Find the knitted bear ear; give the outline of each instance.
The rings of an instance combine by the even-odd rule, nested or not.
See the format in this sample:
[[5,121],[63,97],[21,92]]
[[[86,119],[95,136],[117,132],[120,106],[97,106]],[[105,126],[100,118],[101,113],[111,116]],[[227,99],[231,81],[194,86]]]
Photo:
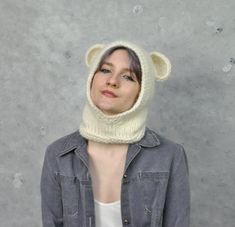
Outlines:
[[103,49],[104,45],[100,44],[96,44],[92,46],[87,50],[85,58],[86,62],[86,64],[88,67],[91,66],[92,63],[95,58],[100,52]]
[[169,75],[171,71],[171,64],[168,58],[164,55],[158,52],[153,52],[149,54],[154,64],[155,68],[157,72],[156,79],[158,80],[162,80],[166,79]]

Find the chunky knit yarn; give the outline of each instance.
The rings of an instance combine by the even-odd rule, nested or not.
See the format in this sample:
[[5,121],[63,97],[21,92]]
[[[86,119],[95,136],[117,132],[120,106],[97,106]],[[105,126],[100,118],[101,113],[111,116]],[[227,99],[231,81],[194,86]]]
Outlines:
[[[80,125],[80,131],[81,135],[89,140],[93,140],[98,142],[111,143],[132,143],[140,140],[144,136],[149,105],[154,95],[155,82],[156,78],[160,80],[165,78],[169,75],[171,67],[169,60],[163,55],[157,52],[150,54],[136,45],[127,41],[116,41],[106,45],[93,45],[87,52],[86,58],[87,63],[90,68],[90,71],[87,82],[87,101],[83,112],[82,121]],[[94,104],[91,99],[90,92],[91,82],[100,61],[104,53],[109,49],[117,46],[122,46],[127,47],[134,51],[138,57],[141,65],[142,79],[140,93],[136,102],[129,110],[115,115],[106,115],[98,108]]]

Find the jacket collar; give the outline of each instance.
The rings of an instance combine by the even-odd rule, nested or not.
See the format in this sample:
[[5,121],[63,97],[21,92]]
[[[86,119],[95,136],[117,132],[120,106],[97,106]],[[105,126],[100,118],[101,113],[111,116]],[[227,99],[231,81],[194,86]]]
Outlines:
[[139,141],[135,143],[138,144],[143,147],[154,147],[160,145],[160,141],[157,134],[154,131],[150,130],[147,126],[146,128],[144,137]]
[[78,130],[76,131],[70,135],[70,137],[66,143],[63,150],[59,153],[59,156],[62,156],[72,151],[72,150],[79,149],[85,145],[87,143],[85,138],[81,136]]
[[[59,156],[62,156],[66,154],[75,149],[79,151],[82,147],[83,149],[86,144],[87,146],[87,140],[83,137],[80,134],[78,130],[72,134],[70,138],[65,145],[64,149],[60,152]],[[134,143],[132,144],[134,145],[138,145],[142,147],[153,147],[158,146],[160,145],[160,141],[158,135],[153,131],[146,127],[145,133],[144,137],[141,140]]]
[[[87,140],[83,137],[80,135],[79,131],[74,132],[71,136],[70,134],[70,139],[68,139],[63,150],[61,151],[59,155],[60,157],[69,153],[72,151],[74,151],[87,167],[88,168],[89,168],[88,163],[89,158],[87,150]],[[128,148],[127,156],[125,166],[125,171],[126,171],[129,165],[135,157],[140,151],[142,146],[143,147],[154,147],[160,145],[160,141],[156,133],[151,130],[147,128],[146,128],[144,137],[139,141],[131,144]],[[146,152],[149,149],[145,149]]]

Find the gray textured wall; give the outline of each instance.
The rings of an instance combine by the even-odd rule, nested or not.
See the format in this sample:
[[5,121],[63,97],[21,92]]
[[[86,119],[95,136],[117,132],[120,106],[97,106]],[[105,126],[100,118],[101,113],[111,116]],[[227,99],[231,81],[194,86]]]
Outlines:
[[85,84],[87,73],[84,61],[84,53],[90,45],[99,42],[106,42],[118,39],[127,39],[142,45],[149,51],[157,50],[166,54],[172,60],[173,70],[171,76],[167,81],[157,84],[156,97],[151,107],[148,124],[160,133],[184,145],[189,159],[191,188],[192,208],[191,227],[233,227],[235,222],[235,152],[234,148],[235,130],[235,107],[234,103],[235,93],[235,0],[206,0],[200,1],[190,0],[108,1],[91,0],[87,1],[76,0],[0,0],[0,172],[0,226],[9,227],[41,227],[39,181],[43,157],[46,146],[54,140],[77,129],[81,118],[82,109],[85,99]]

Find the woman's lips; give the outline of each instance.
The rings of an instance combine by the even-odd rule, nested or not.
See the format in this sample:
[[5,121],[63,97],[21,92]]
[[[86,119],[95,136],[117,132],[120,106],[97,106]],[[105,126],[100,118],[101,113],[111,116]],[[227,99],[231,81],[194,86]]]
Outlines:
[[102,90],[102,94],[108,97],[114,98],[118,96],[116,95],[112,92],[107,90],[104,90],[103,92]]

